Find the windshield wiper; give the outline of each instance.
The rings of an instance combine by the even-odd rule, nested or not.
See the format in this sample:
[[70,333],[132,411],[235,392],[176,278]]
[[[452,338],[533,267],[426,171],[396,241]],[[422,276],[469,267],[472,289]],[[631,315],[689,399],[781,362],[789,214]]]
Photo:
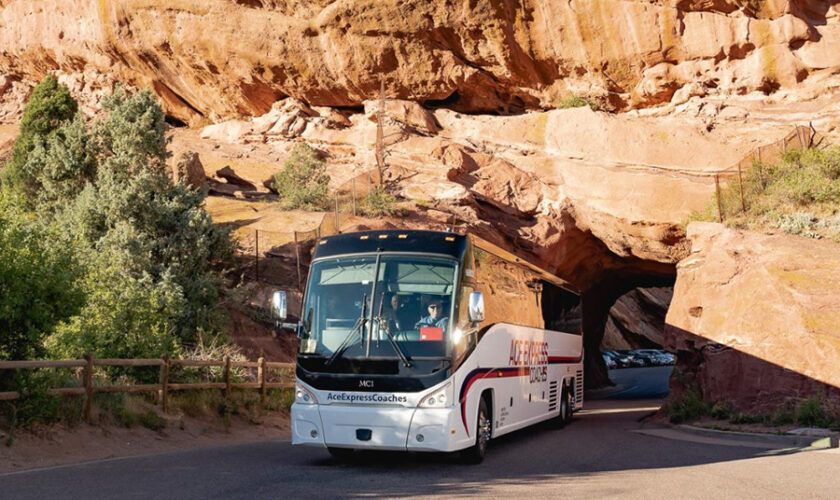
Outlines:
[[379,331],[385,331],[391,344],[405,366],[406,368],[410,368],[412,365],[409,359],[399,346],[387,325],[387,321],[382,316],[382,310],[384,302],[384,292],[380,299],[379,309],[378,314],[375,319]]
[[339,346],[325,363],[327,366],[331,364],[343,354],[351,345],[350,341],[357,330],[361,328],[361,333],[360,342],[364,343],[364,326],[366,314],[367,298],[367,294],[364,292],[361,314],[353,327]]

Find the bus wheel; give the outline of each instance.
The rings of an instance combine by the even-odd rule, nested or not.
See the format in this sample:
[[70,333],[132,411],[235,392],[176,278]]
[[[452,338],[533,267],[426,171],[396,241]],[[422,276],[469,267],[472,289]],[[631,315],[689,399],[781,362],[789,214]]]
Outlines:
[[340,461],[344,461],[348,460],[352,457],[354,453],[353,449],[344,448],[328,447],[327,449],[331,456],[335,459]]
[[480,400],[477,419],[475,442],[473,446],[465,450],[465,458],[468,463],[477,464],[482,462],[485,457],[492,430],[492,422],[490,419],[488,408],[485,398],[483,396]]
[[564,425],[571,423],[573,417],[574,407],[573,392],[573,387],[569,386],[565,392],[564,399],[566,410],[564,420]]
[[563,383],[561,392],[560,409],[558,416],[555,419],[555,425],[558,429],[564,427],[569,422],[572,409],[571,406],[571,399],[569,390],[566,384]]

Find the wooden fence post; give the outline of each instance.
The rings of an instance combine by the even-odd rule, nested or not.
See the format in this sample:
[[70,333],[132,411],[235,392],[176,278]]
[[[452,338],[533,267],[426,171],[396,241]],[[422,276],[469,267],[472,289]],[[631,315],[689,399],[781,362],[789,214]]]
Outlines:
[[297,231],[294,231],[294,246],[296,263],[297,279],[297,289],[301,291],[301,272],[300,263],[299,244],[298,235]]
[[85,390],[84,413],[84,420],[90,424],[91,418],[93,388],[92,384],[93,368],[93,357],[89,354],[85,354],[84,357],[86,364],[84,370],[84,384]]
[[266,384],[266,369],[265,360],[263,356],[258,359],[258,381],[260,385],[260,402],[261,408],[264,408],[267,399]]
[[336,196],[335,199],[335,220],[336,232],[340,234],[339,226],[340,228],[339,222],[340,224],[339,215],[339,203],[338,196]]
[[160,392],[160,401],[162,410],[165,414],[168,410],[168,387],[170,367],[170,359],[168,354],[165,354],[162,359],[163,361],[160,372],[160,383],[161,387]]
[[723,221],[723,214],[722,209],[721,198],[719,178],[719,174],[715,174],[714,179],[715,179],[716,195],[717,204],[718,208],[719,222],[722,223]]
[[259,279],[259,230],[255,228],[255,279],[258,283]]
[[229,396],[230,398],[231,384],[231,364],[229,356],[224,356],[224,381],[225,385],[224,394],[224,399],[227,404]]
[[755,163],[756,168],[757,167],[759,175],[759,177],[762,187],[763,191],[766,187],[766,182],[764,176],[762,163],[761,162],[759,158],[759,161]]
[[353,210],[353,214],[354,218],[357,214],[356,201],[356,178],[355,176],[352,180],[352,188]]
[[742,172],[741,161],[738,164],[738,172],[739,186],[740,198],[742,210],[742,214],[746,212],[743,187]]

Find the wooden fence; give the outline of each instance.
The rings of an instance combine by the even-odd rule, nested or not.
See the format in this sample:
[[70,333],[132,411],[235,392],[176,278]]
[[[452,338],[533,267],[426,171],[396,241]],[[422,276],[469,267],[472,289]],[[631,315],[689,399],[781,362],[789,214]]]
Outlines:
[[[278,388],[292,388],[295,382],[267,382],[267,371],[272,370],[294,370],[294,363],[273,362],[260,358],[256,361],[233,361],[227,356],[222,360],[206,360],[172,359],[168,357],[144,359],[97,359],[88,355],[80,360],[8,361],[0,361],[0,370],[36,369],[41,368],[82,368],[83,387],[64,387],[47,389],[46,393],[51,396],[84,395],[84,420],[90,421],[93,395],[99,393],[116,393],[149,392],[157,393],[158,401],[165,413],[168,409],[168,392],[181,390],[221,389],[226,400],[234,389],[259,389],[261,406],[266,403],[266,390]],[[155,384],[142,384],[98,386],[93,384],[94,367],[159,367],[159,382]],[[170,382],[170,371],[172,367],[218,367],[223,369],[223,382],[176,383]],[[231,372],[232,368],[257,368],[257,380],[253,382],[232,382]],[[0,401],[18,400],[22,395],[17,391],[0,392]]]

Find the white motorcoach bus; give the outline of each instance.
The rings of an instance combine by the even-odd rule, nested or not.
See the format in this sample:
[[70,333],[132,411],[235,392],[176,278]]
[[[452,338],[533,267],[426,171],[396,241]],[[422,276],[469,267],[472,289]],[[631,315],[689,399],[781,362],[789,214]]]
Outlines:
[[[356,449],[454,452],[462,449],[474,461],[482,460],[490,439],[550,418],[563,426],[583,404],[582,321],[580,297],[564,281],[475,236],[425,231],[373,231],[324,237],[318,241],[309,274],[298,327],[299,349],[297,358],[295,400],[291,410],[293,444],[326,447],[334,456],[346,456]],[[285,298],[280,291],[274,295],[277,316],[285,318]]]

